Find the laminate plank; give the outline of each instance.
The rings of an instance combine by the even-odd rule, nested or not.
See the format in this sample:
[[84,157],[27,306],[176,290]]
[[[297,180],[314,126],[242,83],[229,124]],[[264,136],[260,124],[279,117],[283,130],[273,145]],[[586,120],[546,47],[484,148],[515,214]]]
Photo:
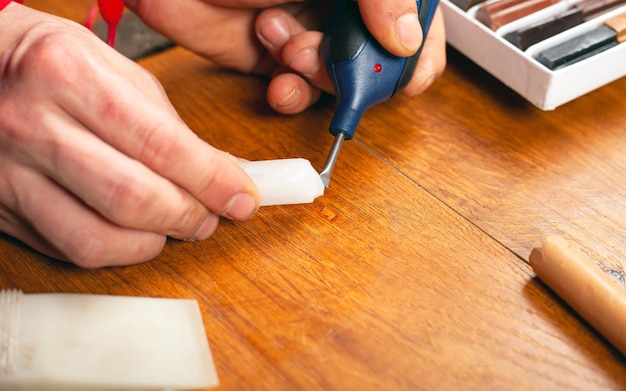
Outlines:
[[450,48],[451,61],[445,75],[425,95],[412,99],[398,97],[397,101],[374,108],[364,120],[359,135],[359,140],[413,180],[525,260],[533,245],[547,234],[561,234],[579,243],[599,262],[620,264],[626,260],[626,212],[623,207],[626,203],[626,159],[622,156],[626,146],[626,123],[623,119],[626,102],[620,97],[626,86],[626,77],[552,111],[540,111]]
[[[626,379],[618,353],[562,306],[545,286],[533,278],[532,271],[520,258],[392,165],[380,158],[360,141],[346,143],[328,193],[311,204],[263,208],[251,221],[241,223],[223,222],[211,240],[191,243],[169,241],[162,255],[150,262],[132,267],[84,270],[46,259],[6,237],[0,240],[0,288],[20,288],[28,292],[84,292],[128,295],[193,298],[199,301],[223,390],[258,389],[471,390],[498,389],[623,389]],[[235,154],[251,159],[302,156],[321,166],[333,138],[325,131],[334,103],[329,99],[302,115],[287,117],[274,114],[266,107],[263,96],[266,81],[221,70],[178,47],[140,62],[159,78],[184,120],[204,139]],[[399,121],[396,115],[389,114],[387,121]]]
[[[546,233],[563,233],[589,248],[590,255],[607,260],[624,259],[623,167],[620,115],[624,108],[618,97],[626,85],[623,79],[551,113],[540,112],[453,51],[447,73],[424,95],[416,98],[398,97],[369,111],[363,120],[355,140],[345,143],[327,193],[311,204],[263,208],[252,220],[242,223],[223,221],[211,240],[189,243],[170,240],[158,259],[131,267],[85,270],[47,259],[8,237],[0,235],[0,289],[18,288],[28,292],[72,292],[163,297],[195,298],[199,302],[220,379],[220,390],[362,389],[367,390],[601,389],[618,390],[626,388],[624,358],[537,279],[525,261],[533,243]],[[306,113],[294,116],[275,115],[264,103],[265,80],[219,69],[186,50],[177,47],[139,62],[158,77],[183,119],[203,139],[238,156],[253,160],[305,156],[320,170],[333,140],[327,131],[335,102],[327,97]]]

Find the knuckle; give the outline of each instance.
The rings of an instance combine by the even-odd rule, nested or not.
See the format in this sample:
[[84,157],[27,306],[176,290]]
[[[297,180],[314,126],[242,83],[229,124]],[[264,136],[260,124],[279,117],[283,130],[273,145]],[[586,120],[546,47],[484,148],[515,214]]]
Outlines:
[[[151,235],[146,236],[139,233],[133,236],[132,245],[120,248],[114,241],[117,236],[108,230],[100,228],[88,228],[76,231],[66,239],[63,250],[65,256],[68,261],[82,268],[92,269],[110,266],[126,265],[148,261],[158,256],[164,247],[166,240],[165,236]],[[127,233],[124,242],[128,241]]]
[[85,268],[96,268],[104,266],[110,261],[107,252],[106,235],[102,230],[96,229],[84,228],[80,232],[76,231],[67,236],[62,250],[68,261],[73,263],[78,266]]
[[52,81],[71,81],[72,77],[76,77],[75,68],[76,60],[79,56],[76,47],[75,32],[70,28],[60,28],[59,24],[54,22],[42,22],[32,27],[26,31],[11,54],[7,63],[9,74],[17,80],[31,79],[39,82]]
[[107,205],[104,209],[108,213],[107,218],[119,225],[150,230],[161,234],[184,238],[191,237],[207,213],[206,209],[191,199],[181,190],[177,190],[160,192],[151,186],[152,184],[134,176],[128,175],[117,183],[111,194]]
[[0,142],[6,145],[30,145],[33,141],[42,140],[41,127],[34,125],[34,121],[40,121],[49,114],[49,109],[43,102],[48,94],[57,94],[72,90],[71,87],[77,84],[76,79],[86,72],[80,72],[79,60],[81,56],[77,48],[74,28],[52,21],[47,21],[36,24],[25,31],[0,62]]
[[143,221],[154,202],[154,198],[149,186],[139,177],[124,175],[116,182],[110,196],[106,209],[110,214],[108,217],[119,224],[124,225],[135,224],[139,221]]
[[193,238],[202,223],[208,216],[208,212],[204,209],[200,214],[196,208],[186,208],[183,212],[179,219],[177,219],[177,226],[170,234],[170,236],[184,240],[188,239]]
[[138,160],[143,162],[153,169],[159,170],[166,167],[165,165],[171,164],[171,157],[174,153],[177,147],[177,138],[173,132],[173,131],[160,125],[157,125],[152,128],[145,131],[142,136],[140,142],[142,148],[139,152]]

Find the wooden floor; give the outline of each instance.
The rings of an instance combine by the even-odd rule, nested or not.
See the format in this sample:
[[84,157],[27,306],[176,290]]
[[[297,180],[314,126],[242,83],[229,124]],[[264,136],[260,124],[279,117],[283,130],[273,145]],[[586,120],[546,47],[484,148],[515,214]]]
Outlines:
[[[0,288],[18,288],[28,292],[72,292],[198,299],[220,379],[219,390],[626,390],[626,359],[535,277],[527,261],[532,246],[547,234],[558,233],[583,246],[594,261],[622,273],[626,255],[626,103],[626,77],[548,113],[538,110],[451,48],[447,72],[424,95],[414,98],[399,96],[370,110],[363,119],[354,140],[344,143],[329,190],[312,204],[263,208],[252,220],[244,223],[223,222],[210,240],[191,243],[170,241],[159,258],[138,266],[85,271],[46,258],[6,236],[0,236]],[[329,96],[305,114],[288,117],[275,114],[265,105],[265,80],[221,70],[179,47],[140,61],[162,82],[172,101],[190,127],[215,146],[250,160],[305,156],[319,171],[333,141],[327,129],[335,104]],[[84,17],[86,1],[58,2],[40,0],[41,8],[79,20]]]

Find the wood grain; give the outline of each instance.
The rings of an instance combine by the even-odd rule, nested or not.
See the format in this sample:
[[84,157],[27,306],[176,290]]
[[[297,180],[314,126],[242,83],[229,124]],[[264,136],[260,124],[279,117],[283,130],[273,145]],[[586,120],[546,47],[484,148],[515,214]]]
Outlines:
[[[626,108],[626,102],[619,97],[626,86],[626,77],[548,113],[538,110],[451,49],[451,63],[445,76],[424,95],[412,100],[400,99],[401,104],[378,107],[364,120],[359,134],[360,140],[431,193],[526,260],[533,244],[548,234],[562,234],[578,242],[590,251],[594,260],[620,263],[626,260],[626,184],[622,178],[626,169],[624,156],[626,127],[622,114]],[[395,118],[402,117],[404,131],[398,132],[383,123],[382,112],[392,110]]]
[[[487,389],[546,390],[626,389],[625,359],[537,279],[525,261],[533,243],[549,231],[567,234],[591,250],[592,255],[624,259],[624,205],[623,104],[618,98],[626,83],[621,80],[551,113],[540,112],[453,51],[447,72],[424,96],[410,99],[401,95],[367,113],[354,140],[344,144],[328,193],[311,204],[264,208],[245,224],[223,221],[214,237],[204,242],[185,243],[171,240],[157,260],[133,267],[83,270],[45,258],[6,236],[0,237],[0,288],[19,288],[27,292],[71,292],[189,298],[198,299],[220,378],[220,390],[349,390],[483,390]],[[304,114],[287,117],[274,114],[264,103],[265,80],[221,70],[182,48],[175,48],[140,62],[160,80],[183,119],[199,136],[220,148],[249,159],[305,157],[320,169],[333,140],[326,130],[335,104],[329,97]]]
[[25,5],[38,10],[63,17],[82,24],[87,18],[89,9],[92,5],[97,5],[98,0],[69,0],[63,1],[41,0],[24,0]]

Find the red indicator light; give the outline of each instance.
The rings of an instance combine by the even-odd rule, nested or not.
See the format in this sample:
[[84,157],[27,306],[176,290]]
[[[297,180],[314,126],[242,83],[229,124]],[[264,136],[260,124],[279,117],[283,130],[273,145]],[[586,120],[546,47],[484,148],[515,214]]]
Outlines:
[[382,71],[382,66],[381,64],[378,64],[374,65],[374,70],[377,74],[378,73]]

